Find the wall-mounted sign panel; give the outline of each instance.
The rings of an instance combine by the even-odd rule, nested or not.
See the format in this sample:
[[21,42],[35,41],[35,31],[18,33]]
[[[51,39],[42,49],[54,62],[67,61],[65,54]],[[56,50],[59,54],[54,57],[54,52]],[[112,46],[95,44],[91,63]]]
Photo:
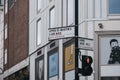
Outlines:
[[103,36],[99,36],[99,47],[100,55],[99,53],[100,57],[100,59],[99,57],[100,61],[101,65],[113,64],[111,65],[116,64],[118,64],[116,65],[120,64],[120,35],[101,35]]
[[93,51],[94,49],[93,50],[94,46],[93,39],[81,38],[79,38],[79,42],[78,43],[79,47],[77,47],[84,50],[88,50]]
[[75,33],[75,27],[58,27],[56,28],[49,28],[49,38],[47,39],[51,40],[63,38],[74,37]]
[[72,45],[65,47],[65,71],[69,71],[75,69],[75,45],[73,43]]
[[58,60],[58,52],[56,52],[50,55],[49,56],[49,77],[52,77],[58,75],[58,65],[59,67]]

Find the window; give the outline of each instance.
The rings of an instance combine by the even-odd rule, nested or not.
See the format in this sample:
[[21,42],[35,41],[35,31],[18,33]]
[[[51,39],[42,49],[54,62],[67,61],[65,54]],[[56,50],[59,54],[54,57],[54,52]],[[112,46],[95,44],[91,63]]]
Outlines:
[[35,71],[35,80],[44,80],[44,55],[41,56],[35,60],[35,68],[36,66]]
[[15,0],[8,0],[9,6],[10,9],[13,4],[14,4]]
[[55,8],[54,7],[50,9],[50,14],[49,12],[50,16],[50,28],[54,28],[55,26]]
[[38,12],[41,8],[41,0],[37,0],[37,10]]
[[5,26],[5,39],[7,39],[7,23]]
[[4,54],[5,58],[4,56],[4,64],[7,64],[7,49],[5,49]]
[[8,0],[5,0],[5,15],[8,11]]
[[40,18],[37,22],[37,45],[40,45],[41,43],[41,20]]
[[59,69],[59,62],[58,51],[54,51],[54,52],[49,53],[48,58],[48,77],[49,79],[47,80],[51,80],[53,77],[54,80],[58,80],[59,71],[58,73]]
[[120,14],[120,0],[109,0],[109,14]]
[[74,20],[74,13],[73,15],[74,11],[74,7],[73,3],[74,5],[74,0],[68,0],[67,7],[68,11],[67,9],[67,24],[69,25],[73,24]]
[[1,1],[1,0],[0,1],[0,6],[2,4]]
[[3,5],[3,0],[0,0],[0,5]]

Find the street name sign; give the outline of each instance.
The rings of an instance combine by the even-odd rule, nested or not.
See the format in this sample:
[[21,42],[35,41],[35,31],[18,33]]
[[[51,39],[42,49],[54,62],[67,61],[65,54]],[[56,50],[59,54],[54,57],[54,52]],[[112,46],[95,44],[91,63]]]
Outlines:
[[93,51],[94,50],[93,47],[94,49],[93,39],[83,38],[80,37],[78,40],[78,45],[80,49]]
[[49,35],[48,39],[51,40],[65,38],[74,37],[75,35],[75,27],[74,26],[70,27],[72,26],[68,27],[59,27],[53,28],[49,28]]

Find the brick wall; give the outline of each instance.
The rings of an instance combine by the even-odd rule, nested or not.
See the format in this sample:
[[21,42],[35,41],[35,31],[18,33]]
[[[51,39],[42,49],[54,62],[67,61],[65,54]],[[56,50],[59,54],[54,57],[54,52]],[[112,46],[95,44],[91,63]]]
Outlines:
[[29,26],[28,21],[29,23],[28,19],[29,21],[29,0],[16,0],[16,2],[14,2],[14,3],[9,9],[8,13],[8,17],[6,20],[5,18],[6,22],[8,18],[8,38],[7,40],[9,40],[5,42],[5,45],[9,45],[7,46],[8,52],[8,62],[6,66],[6,69],[8,69],[16,64],[20,62],[26,58],[27,58],[28,54],[28,32]]

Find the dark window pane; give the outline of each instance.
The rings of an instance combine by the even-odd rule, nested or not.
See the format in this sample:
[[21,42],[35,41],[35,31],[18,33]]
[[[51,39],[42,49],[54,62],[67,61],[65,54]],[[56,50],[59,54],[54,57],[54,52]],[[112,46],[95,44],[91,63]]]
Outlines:
[[101,80],[120,80],[120,77],[102,77]]
[[120,14],[120,0],[109,0],[109,13],[112,14]]
[[14,2],[14,0],[8,0],[9,9],[11,7]]
[[0,5],[3,5],[3,0],[0,0]]
[[0,1],[0,6],[1,4],[1,0]]
[[55,26],[55,9],[54,6],[51,10],[50,8],[50,28],[54,28]]

